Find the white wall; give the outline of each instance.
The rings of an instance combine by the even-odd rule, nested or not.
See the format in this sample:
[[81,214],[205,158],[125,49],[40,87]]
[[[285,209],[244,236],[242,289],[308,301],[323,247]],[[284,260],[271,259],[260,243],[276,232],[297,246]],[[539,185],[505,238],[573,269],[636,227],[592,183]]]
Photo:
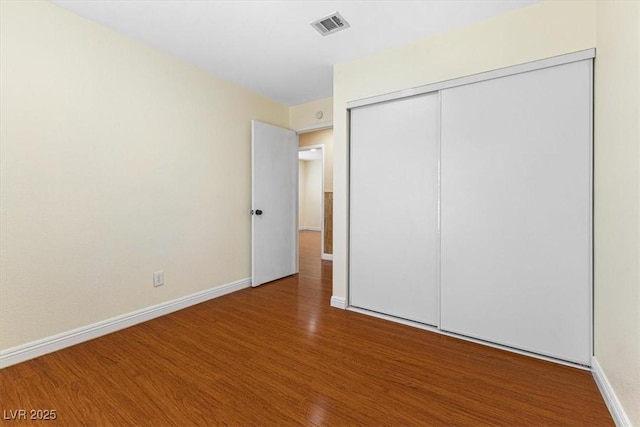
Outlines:
[[[0,349],[4,350],[179,297],[250,277],[250,120],[257,119],[288,128],[289,108],[204,72],[46,2],[1,2],[0,16],[0,93],[1,228],[0,239]],[[164,269],[166,284],[158,288],[152,287],[152,272]]]
[[595,355],[633,424],[640,427],[640,2],[597,2],[597,55],[595,63],[595,190],[594,205],[595,234],[594,238],[595,258]]

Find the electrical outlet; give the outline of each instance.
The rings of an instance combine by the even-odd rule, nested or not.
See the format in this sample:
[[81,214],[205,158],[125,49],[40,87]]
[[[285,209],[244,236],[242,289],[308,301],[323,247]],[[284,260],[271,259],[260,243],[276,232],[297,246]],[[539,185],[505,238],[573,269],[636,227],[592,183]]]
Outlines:
[[158,287],[164,285],[164,273],[161,269],[161,271],[157,271],[153,273],[153,283],[154,287]]

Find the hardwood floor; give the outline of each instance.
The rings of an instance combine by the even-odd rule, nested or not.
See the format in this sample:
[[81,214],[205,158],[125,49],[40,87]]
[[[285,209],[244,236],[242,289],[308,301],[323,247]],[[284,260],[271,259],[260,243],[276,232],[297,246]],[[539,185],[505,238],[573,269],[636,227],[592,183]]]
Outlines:
[[325,426],[465,426],[492,425],[517,426],[609,426],[614,425],[590,373],[331,307],[331,263],[320,259],[320,232],[301,232],[300,274],[253,289],[244,290],[54,353],[0,371],[0,408],[3,412],[2,425],[48,425],[44,422],[7,420],[14,410],[55,409],[57,418],[53,423],[61,425],[167,426],[171,425],[256,426],[320,425]]

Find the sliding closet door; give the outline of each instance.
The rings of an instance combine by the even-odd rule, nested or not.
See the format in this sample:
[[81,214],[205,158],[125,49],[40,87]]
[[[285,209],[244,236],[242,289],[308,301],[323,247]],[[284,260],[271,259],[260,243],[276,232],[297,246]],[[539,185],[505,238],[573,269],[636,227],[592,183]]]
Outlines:
[[441,329],[586,365],[591,363],[591,242],[591,61],[587,60],[449,89],[442,91],[441,288]]
[[350,305],[402,318],[435,325],[438,318],[438,170],[439,148],[439,95],[435,93],[351,109],[350,171]]

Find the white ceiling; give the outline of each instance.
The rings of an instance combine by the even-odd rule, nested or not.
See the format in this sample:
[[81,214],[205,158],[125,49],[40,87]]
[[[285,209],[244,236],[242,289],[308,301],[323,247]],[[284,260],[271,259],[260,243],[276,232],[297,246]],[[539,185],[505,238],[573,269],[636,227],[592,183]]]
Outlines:
[[[171,0],[50,0],[55,4],[127,35],[144,43],[194,64],[210,72],[289,106],[332,96],[332,66],[344,62],[508,12],[537,2],[538,0],[496,0],[356,1],[268,1]],[[324,37],[308,24],[337,10],[352,25],[349,29]]]

